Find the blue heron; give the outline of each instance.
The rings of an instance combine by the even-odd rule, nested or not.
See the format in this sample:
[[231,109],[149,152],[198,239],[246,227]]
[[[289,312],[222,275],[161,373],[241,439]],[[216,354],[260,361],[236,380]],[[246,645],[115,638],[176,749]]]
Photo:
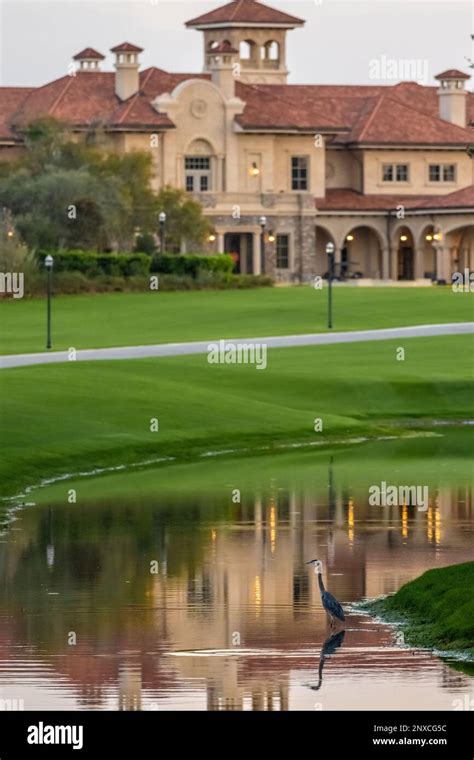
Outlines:
[[325,590],[324,584],[322,578],[322,561],[315,559],[305,563],[314,565],[315,574],[317,574],[322,604],[331,619],[331,628],[336,621],[345,622],[345,617],[343,609],[341,605],[331,593]]

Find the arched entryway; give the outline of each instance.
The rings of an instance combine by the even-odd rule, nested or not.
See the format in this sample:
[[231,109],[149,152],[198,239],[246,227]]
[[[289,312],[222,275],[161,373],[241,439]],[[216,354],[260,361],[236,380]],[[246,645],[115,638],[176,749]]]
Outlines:
[[416,278],[415,265],[415,241],[411,231],[407,226],[403,226],[396,232],[395,249],[396,260],[395,279],[402,281],[413,280]]
[[344,235],[340,252],[340,269],[341,279],[381,279],[383,266],[382,259],[382,251],[383,241],[378,231],[366,225],[361,225],[352,228]]
[[474,225],[466,225],[452,229],[446,233],[445,242],[445,248],[447,259],[448,272],[447,273],[450,277],[456,272],[464,274],[465,270],[474,271]]

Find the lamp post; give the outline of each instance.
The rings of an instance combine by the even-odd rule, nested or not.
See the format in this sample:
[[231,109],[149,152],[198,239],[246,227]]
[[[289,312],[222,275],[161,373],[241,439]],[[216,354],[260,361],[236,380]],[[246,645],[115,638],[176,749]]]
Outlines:
[[47,339],[46,348],[51,350],[51,308],[52,286],[52,272],[54,261],[53,257],[49,254],[45,258],[44,262],[47,273]]
[[332,329],[332,282],[334,274],[334,256],[335,248],[334,243],[328,242],[326,245],[326,252],[328,259],[328,325],[328,329]]
[[259,222],[261,229],[261,273],[265,275],[265,230],[267,222],[266,216],[262,215],[259,220]]
[[160,252],[163,256],[164,253],[165,233],[165,227],[167,215],[164,211],[159,213],[159,220],[160,242]]

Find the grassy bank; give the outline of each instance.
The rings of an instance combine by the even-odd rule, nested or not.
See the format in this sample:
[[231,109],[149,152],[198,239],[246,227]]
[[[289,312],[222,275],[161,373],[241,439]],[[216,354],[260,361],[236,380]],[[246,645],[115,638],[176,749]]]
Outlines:
[[[79,362],[2,370],[0,380],[3,400],[0,409],[0,483],[5,494],[49,476],[173,455],[184,461],[206,451],[250,448],[326,440],[348,436],[372,436],[402,432],[405,420],[424,422],[434,419],[460,420],[474,417],[471,387],[473,373],[471,336],[450,336],[407,340],[405,361],[396,361],[398,343],[394,341],[270,350],[267,369],[259,372],[253,365],[209,365],[205,356],[106,362]],[[159,419],[159,432],[150,431],[150,420]],[[313,431],[316,417],[323,421],[322,432]]]
[[403,630],[407,642],[414,645],[434,649],[450,651],[457,650],[474,656],[474,562],[470,562],[438,569],[429,570],[420,577],[402,587],[395,595],[376,601],[369,606],[371,611],[393,621],[403,620],[406,624]]
[[[326,331],[327,290],[314,290],[309,285],[302,287],[262,289],[247,291],[233,291],[125,293],[55,297],[53,304],[53,349],[58,350],[159,343],[292,334]],[[453,293],[450,288],[362,288],[336,287],[334,294],[334,329],[339,330],[371,329],[423,324],[469,321],[474,318],[474,300],[470,293]],[[45,320],[46,308],[44,299],[4,300],[0,301],[0,354],[45,351]]]
[[[329,478],[337,488],[350,492],[357,509],[357,520],[361,520],[361,514],[374,514],[373,507],[368,506],[367,498],[370,486],[389,476],[392,484],[421,483],[428,485],[433,499],[440,484],[446,488],[474,488],[474,473],[470,465],[469,453],[474,447],[474,430],[466,426],[460,428],[443,428],[443,433],[398,438],[381,442],[377,440],[355,445],[336,444],[319,447],[288,448],[277,455],[266,450],[244,456],[201,457],[188,461],[164,462],[156,466],[140,467],[103,473],[93,477],[80,477],[59,481],[34,491],[32,498],[35,503],[51,506],[65,503],[68,490],[73,487],[80,495],[81,501],[108,502],[113,505],[130,500],[154,501],[158,497],[167,500],[179,498],[185,500],[215,498],[216,494],[228,494],[231,486],[240,487],[244,499],[256,493],[265,494],[269,489],[307,493],[309,499],[320,499],[323,504],[327,497]],[[410,528],[425,515],[417,512],[409,517]]]

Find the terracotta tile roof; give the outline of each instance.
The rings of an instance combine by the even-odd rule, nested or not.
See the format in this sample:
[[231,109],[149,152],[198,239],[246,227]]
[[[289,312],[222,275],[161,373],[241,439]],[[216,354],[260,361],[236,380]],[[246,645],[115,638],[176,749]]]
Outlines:
[[[336,134],[334,144],[393,144],[466,145],[473,141],[472,131],[439,119],[436,87],[424,87],[415,83],[401,83],[395,86],[301,85],[279,85],[247,84],[236,82],[236,93],[246,104],[244,113],[235,120],[244,130],[321,131]],[[166,114],[158,114],[151,104],[158,95],[172,91],[177,84],[189,78],[210,78],[209,74],[175,74],[153,67],[140,73],[140,91],[122,104],[115,94],[115,74],[111,72],[77,72],[75,76],[65,76],[39,88],[0,88],[0,122],[3,126],[2,135],[12,136],[11,125],[20,126],[42,115],[50,115],[76,126],[85,128],[98,121],[111,127],[168,128],[174,126]],[[474,94],[469,93],[467,102],[468,118],[474,120]]]
[[127,52],[134,53],[132,52],[138,53],[143,52],[143,49],[128,42],[124,42],[112,48],[111,47],[111,52],[117,53],[120,52]]
[[18,87],[2,87],[0,90],[0,139],[6,141],[18,140],[18,136],[14,132],[11,127],[11,116],[21,105],[29,94],[34,92],[34,88]]
[[384,93],[375,98],[368,98],[359,113],[348,136],[338,139],[343,142],[361,144],[417,144],[421,145],[434,144],[453,144],[468,145],[473,139],[472,131],[442,120],[437,116],[404,104],[389,94]]
[[470,208],[474,211],[474,186],[472,185],[443,196],[430,197],[422,204],[422,208],[431,209],[466,208]]
[[382,194],[366,195],[357,192],[351,189],[327,189],[325,198],[315,198],[316,208],[320,211],[336,211],[351,210],[360,211],[391,210],[401,203],[406,207],[412,207],[425,200],[427,196],[407,196]]
[[236,0],[191,20],[185,23],[187,27],[211,26],[215,24],[221,25],[225,23],[234,24],[269,24],[286,25],[292,27],[302,25],[306,22],[301,19],[267,6],[256,0]]
[[186,74],[172,74],[153,68],[140,72],[140,91],[123,103],[115,96],[115,74],[111,72],[77,72],[75,76],[66,76],[40,88],[27,90],[26,95],[12,110],[12,122],[16,125],[21,126],[42,115],[49,115],[75,126],[86,127],[99,122],[114,127],[137,127],[153,128],[174,126],[166,114],[158,114],[150,102],[158,95],[171,90],[183,80],[201,76]]
[[[435,117],[438,113],[438,87],[423,86],[413,82],[402,82],[391,88],[392,93],[397,99],[414,108],[429,113]],[[468,91],[466,106],[468,123],[474,124],[474,93]]]
[[317,86],[305,85],[267,85],[245,84],[237,82],[236,93],[246,104],[245,112],[236,119],[239,125],[247,129],[294,129],[298,130],[333,129],[349,129],[355,111],[357,113],[362,104],[360,98],[350,95],[344,98],[332,96],[330,91],[320,96]]
[[393,211],[399,204],[410,210],[462,208],[474,208],[474,187],[470,186],[446,195],[422,195],[416,196],[380,194],[364,195],[351,189],[327,189],[325,198],[315,198],[316,207],[319,212],[332,211]]
[[466,80],[470,78],[470,76],[458,70],[454,69],[449,69],[433,77],[437,80],[456,79],[461,79]]
[[[472,132],[438,118],[438,102],[435,88],[425,88],[415,85],[416,93],[411,87],[363,86],[275,85],[252,85],[237,83],[236,93],[247,103],[244,113],[235,120],[244,129],[338,130],[347,132],[336,139],[339,143],[414,144],[435,144],[466,145],[473,140]],[[433,94],[427,97],[420,94],[423,89],[433,89]]]
[[73,60],[93,59],[98,60],[103,60],[106,58],[101,53],[92,48],[88,47],[80,52],[73,56]]

